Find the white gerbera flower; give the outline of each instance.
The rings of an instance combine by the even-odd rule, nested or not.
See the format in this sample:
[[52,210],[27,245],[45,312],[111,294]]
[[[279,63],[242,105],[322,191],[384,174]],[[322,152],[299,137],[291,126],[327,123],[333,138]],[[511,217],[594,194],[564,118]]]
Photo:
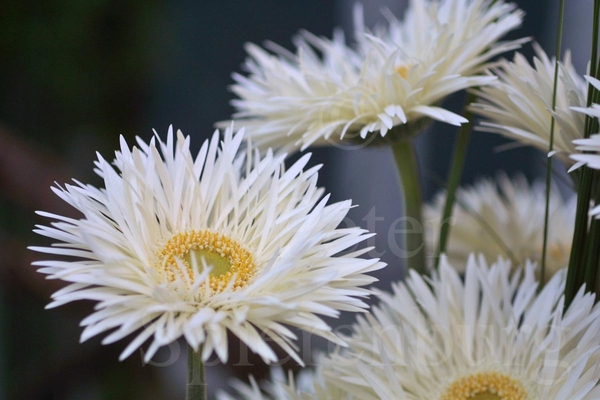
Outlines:
[[[552,105],[554,82],[555,60],[548,57],[541,47],[534,45],[537,56],[532,67],[522,54],[516,53],[513,62],[503,60],[493,71],[499,78],[499,82],[477,91],[479,102],[472,105],[471,109],[488,120],[481,123],[477,130],[498,133],[522,143],[536,147],[545,152],[549,150],[549,144],[552,119]],[[571,62],[570,53],[567,51],[559,70],[554,117],[556,122],[553,147],[563,163],[570,166],[569,154],[573,153],[572,140],[583,137],[585,119],[583,115],[574,111],[571,107],[581,107],[586,105],[587,87],[584,80],[576,71]]]
[[204,144],[195,158],[189,150],[190,140],[179,132],[175,139],[171,128],[165,144],[155,137],[148,145],[138,138],[139,148],[130,149],[123,138],[113,167],[99,155],[95,170],[104,181],[105,189],[79,183],[53,189],[55,193],[84,215],[80,220],[43,212],[39,214],[57,220],[49,226],[40,226],[35,232],[59,241],[51,247],[34,247],[38,251],[55,255],[75,257],[76,261],[54,260],[37,262],[41,273],[72,283],[53,295],[52,308],[80,299],[97,300],[96,311],[82,321],[82,340],[112,330],[102,343],[112,343],[140,329],[139,333],[121,354],[123,360],[152,336],[152,342],[145,357],[148,361],[160,346],[168,344],[183,335],[192,348],[201,349],[204,361],[215,351],[222,362],[227,359],[227,330],[231,331],[266,361],[276,361],[276,356],[259,332],[274,340],[300,363],[293,344],[294,334],[285,325],[298,327],[336,342],[341,342],[319,315],[338,316],[338,310],[361,311],[367,306],[361,299],[369,292],[359,287],[377,280],[364,274],[382,267],[382,262],[357,258],[366,251],[361,249],[344,255],[340,253],[370,237],[361,229],[336,229],[352,205],[349,201],[326,205],[327,197],[319,201],[323,191],[316,186],[318,166],[302,172],[309,158],[304,157],[284,172],[283,156],[274,158],[270,151],[261,160],[248,151],[245,161],[237,155],[244,132],[233,135],[231,128],[226,131],[220,147],[218,131]]
[[252,141],[260,146],[303,150],[312,145],[323,145],[339,139],[359,139],[383,137],[394,127],[402,127],[401,134],[415,134],[432,119],[456,125],[466,122],[463,117],[438,106],[448,95],[467,88],[488,84],[494,77],[479,75],[488,60],[498,54],[519,47],[522,41],[497,42],[508,32],[520,26],[523,13],[513,5],[502,1],[474,0],[412,0],[403,20],[386,13],[387,25],[371,32],[365,28],[360,7],[355,11],[355,47],[348,47],[341,31],[336,32],[333,39],[320,38],[304,31],[295,40],[297,51],[293,54],[271,43],[267,45],[272,54],[251,43],[246,48],[250,56],[244,65],[250,76],[234,75],[236,83],[231,89],[239,98],[231,103],[239,110],[233,117],[241,119],[250,128]]
[[581,289],[565,312],[563,293],[566,271],[557,272],[538,294],[533,265],[528,264],[523,273],[511,274],[511,264],[501,260],[489,268],[483,258],[468,260],[464,282],[444,258],[438,271],[430,281],[413,271],[406,282],[393,285],[393,294],[381,294],[381,302],[367,318],[359,318],[353,336],[347,340],[349,347],[323,360],[322,367],[327,381],[359,399],[458,400],[514,400],[537,399],[553,400],[600,399],[600,305],[595,304],[595,296]]
[[[471,252],[480,253],[491,263],[500,256],[511,259],[513,265],[524,265],[527,259],[540,262],[542,254],[546,187],[541,183],[530,185],[523,175],[512,180],[502,174],[497,180],[482,180],[467,188],[462,188],[457,191],[457,202],[454,207],[452,220],[444,223],[451,223],[451,233],[445,250],[452,266],[464,267]],[[558,190],[552,190],[550,196],[549,225],[546,267],[546,277],[550,277],[553,273],[568,265],[573,235],[576,206],[576,195],[565,201]],[[438,244],[441,221],[446,195],[440,192],[431,204],[424,206],[424,217],[426,229],[425,239],[429,254],[435,254]]]

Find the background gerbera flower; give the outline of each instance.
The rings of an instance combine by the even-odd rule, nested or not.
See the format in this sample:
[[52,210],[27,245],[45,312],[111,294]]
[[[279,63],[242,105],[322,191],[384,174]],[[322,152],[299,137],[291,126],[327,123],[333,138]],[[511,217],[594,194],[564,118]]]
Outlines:
[[234,381],[231,385],[235,393],[235,397],[228,393],[222,392],[216,397],[220,400],[232,400],[236,399],[255,400],[300,400],[323,399],[336,399],[341,400],[347,397],[346,393],[333,386],[329,385],[323,380],[320,371],[308,370],[303,370],[295,378],[290,370],[286,377],[281,369],[272,369],[270,380],[260,384],[250,375],[248,384],[240,381]]
[[233,119],[241,119],[250,129],[253,142],[264,148],[306,149],[309,145],[324,145],[330,141],[384,137],[393,126],[405,136],[418,132],[432,119],[456,125],[466,122],[465,118],[440,107],[439,103],[450,94],[468,88],[487,84],[495,78],[479,74],[485,67],[488,60],[496,55],[520,46],[521,41],[498,42],[506,33],[520,26],[523,13],[513,5],[502,1],[468,0],[412,0],[403,19],[399,20],[390,13],[386,14],[387,24],[370,31],[364,26],[361,7],[357,7],[355,14],[355,44],[349,48],[341,31],[337,31],[332,40],[303,32],[295,38],[296,52],[291,53],[272,43],[267,44],[268,51],[253,44],[246,45],[249,56],[244,66],[250,75],[235,74],[232,90],[239,98],[231,102],[238,110]]
[[[335,317],[340,311],[361,311],[367,306],[360,298],[369,293],[361,287],[376,280],[364,273],[383,267],[377,260],[357,258],[368,249],[340,254],[371,236],[359,228],[336,229],[351,206],[350,200],[327,205],[328,197],[321,199],[323,191],[316,187],[318,166],[303,171],[310,157],[303,157],[285,172],[282,156],[275,157],[269,152],[261,159],[248,150],[245,158],[237,154],[244,135],[242,130],[234,136],[231,128],[225,131],[221,146],[218,131],[205,143],[195,157],[190,153],[190,139],[169,129],[166,143],[155,137],[148,144],[138,138],[138,147],[130,148],[123,138],[113,166],[99,155],[95,170],[106,186],[100,189],[81,183],[52,188],[55,193],[84,215],[80,220],[39,212],[55,221],[49,226],[39,226],[36,232],[58,241],[51,247],[33,247],[38,251],[62,257],[36,263],[49,278],[63,280],[71,284],[54,294],[50,308],[83,299],[97,301],[95,311],[83,321],[82,341],[109,330],[102,343],[109,344],[140,330],[120,356],[124,359],[151,337],[151,343],[144,359],[149,360],[159,348],[183,336],[196,352],[201,346],[204,360],[215,351],[222,361],[227,360],[227,330],[232,332],[266,361],[276,361],[275,353],[266,343],[266,338],[272,339],[299,362],[293,342],[294,334],[287,326],[299,327],[333,341],[341,342],[319,315]],[[62,256],[73,257],[68,262]]]
[[[546,193],[545,185],[541,182],[529,184],[524,176],[518,176],[512,179],[500,174],[497,179],[487,179],[476,182],[473,186],[460,188],[457,193],[457,202],[454,207],[452,221],[444,222],[452,224],[452,228],[446,251],[450,264],[464,268],[471,252],[482,254],[488,262],[493,262],[500,256],[511,259],[514,266],[524,265],[527,259],[540,262],[542,254]],[[548,248],[546,264],[546,276],[550,277],[553,273],[568,265],[573,235],[576,205],[576,196],[572,195],[566,201],[556,187],[550,193]],[[440,226],[445,202],[445,193],[439,193],[432,203],[424,206],[425,236],[428,254],[435,254],[439,237]]]
[[538,148],[548,153],[552,119],[553,114],[556,121],[553,148],[562,162],[568,166],[573,163],[568,157],[575,150],[571,140],[583,137],[585,122],[584,115],[575,111],[572,107],[585,107],[588,88],[583,78],[576,71],[571,62],[570,53],[567,51],[559,67],[555,110],[552,114],[552,104],[554,84],[555,60],[548,57],[539,45],[534,45],[536,55],[532,66],[522,54],[516,53],[512,62],[505,60],[500,61],[497,67],[492,72],[499,77],[499,81],[476,92],[479,98],[471,107],[472,111],[486,119],[475,129],[501,134],[518,142]]
[[329,383],[359,399],[453,399],[495,399],[504,400],[547,399],[599,399],[598,373],[600,369],[600,305],[595,304],[595,295],[580,290],[569,307],[565,310],[563,293],[566,271],[557,272],[538,294],[533,265],[529,264],[521,273],[511,274],[511,264],[501,260],[489,267],[483,258],[471,257],[467,264],[464,282],[444,258],[438,271],[430,281],[413,271],[405,283],[394,284],[392,294],[381,293],[381,302],[367,318],[360,317],[352,337],[347,340],[349,346],[323,360],[322,367]]

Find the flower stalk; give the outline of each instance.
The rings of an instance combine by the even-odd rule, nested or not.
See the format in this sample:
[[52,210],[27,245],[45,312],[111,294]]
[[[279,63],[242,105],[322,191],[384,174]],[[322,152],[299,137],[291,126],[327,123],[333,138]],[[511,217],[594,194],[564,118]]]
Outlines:
[[196,352],[188,343],[187,350],[187,372],[186,400],[205,400],[207,397],[206,390],[207,386],[205,380],[205,371],[204,364],[202,360],[202,347]]
[[[545,203],[544,226],[543,242],[541,258],[540,275],[540,284],[539,291],[543,287],[545,280],[547,250],[549,223],[550,196],[552,181],[553,158],[549,157],[548,159],[546,175],[546,190]],[[564,0],[560,0],[559,11],[557,35],[555,53],[554,76],[552,104],[552,111],[554,112],[556,108],[557,94],[559,75],[559,58],[561,53],[562,43],[562,35],[564,16]],[[550,154],[554,149],[555,119],[553,114],[551,120],[548,153]]]
[[[597,291],[597,282],[598,270],[600,255],[600,220],[594,219],[591,223],[588,238],[586,253],[587,260],[586,260],[584,280],[587,290],[596,293]],[[596,193],[595,204],[600,204],[600,191],[596,187]]]
[[[593,175],[591,169],[586,166],[582,167],[580,184],[579,184],[575,227],[566,283],[565,290],[565,303],[567,307],[570,304],[579,288],[586,280],[587,274],[591,278],[594,274],[590,273],[586,274],[586,262],[588,234],[588,216],[593,184]],[[592,45],[590,68],[590,75],[594,77],[598,76],[598,62],[597,57],[598,37],[600,22],[600,0],[594,0],[594,7]],[[584,137],[589,138],[594,129],[598,129],[598,124],[596,120],[590,116],[586,116]],[[595,89],[592,84],[588,84],[587,106],[589,107],[593,102],[595,94]],[[588,289],[595,287],[595,283],[590,287],[588,285]],[[590,268],[597,268],[597,265],[587,267]]]
[[444,206],[439,236],[438,245],[435,256],[435,263],[436,269],[438,268],[441,254],[445,252],[451,229],[451,221],[454,206],[456,199],[456,192],[459,187],[469,143],[472,126],[473,113],[467,110],[468,105],[475,101],[476,95],[470,92],[465,99],[464,111],[462,115],[469,121],[460,127],[456,141],[455,146],[450,174],[448,179],[446,201]]
[[405,220],[404,229],[404,243],[403,256],[407,261],[407,268],[412,269],[422,274],[426,272],[422,215],[422,197],[418,163],[414,146],[414,141],[410,140],[403,140],[391,146],[393,152],[394,158],[401,182],[404,207],[404,216]]

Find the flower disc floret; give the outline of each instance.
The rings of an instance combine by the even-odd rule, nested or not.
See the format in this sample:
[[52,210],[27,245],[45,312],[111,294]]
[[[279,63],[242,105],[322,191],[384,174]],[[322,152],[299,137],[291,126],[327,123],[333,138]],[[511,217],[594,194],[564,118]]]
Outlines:
[[210,286],[214,292],[222,291],[232,282],[232,289],[236,290],[245,287],[253,277],[256,269],[252,254],[240,244],[224,235],[206,230],[202,231],[191,230],[175,235],[158,251],[156,267],[165,274],[169,281],[174,281],[177,273],[181,273],[180,264],[184,266],[189,279],[193,279],[195,270],[201,274],[207,266],[211,267],[209,279]]

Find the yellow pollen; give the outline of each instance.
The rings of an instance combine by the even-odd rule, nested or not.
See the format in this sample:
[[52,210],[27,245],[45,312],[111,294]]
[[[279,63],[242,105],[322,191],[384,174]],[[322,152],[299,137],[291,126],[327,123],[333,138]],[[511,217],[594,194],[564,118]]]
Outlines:
[[173,236],[157,253],[157,269],[165,274],[168,280],[172,282],[176,279],[176,273],[182,273],[177,261],[184,265],[190,280],[194,280],[194,267],[198,273],[202,273],[205,265],[212,268],[209,277],[210,288],[215,292],[222,292],[235,275],[235,279],[232,288],[234,290],[242,288],[247,285],[253,276],[256,268],[251,253],[238,243],[224,235],[206,230],[200,231],[190,230]]
[[486,372],[484,373],[478,373],[463,377],[453,382],[446,390],[440,400],[527,400],[527,394],[525,389],[520,382],[500,373],[494,372]]
[[400,75],[405,79],[407,78],[409,70],[410,70],[411,66],[410,64],[403,64],[395,68],[396,72]]

